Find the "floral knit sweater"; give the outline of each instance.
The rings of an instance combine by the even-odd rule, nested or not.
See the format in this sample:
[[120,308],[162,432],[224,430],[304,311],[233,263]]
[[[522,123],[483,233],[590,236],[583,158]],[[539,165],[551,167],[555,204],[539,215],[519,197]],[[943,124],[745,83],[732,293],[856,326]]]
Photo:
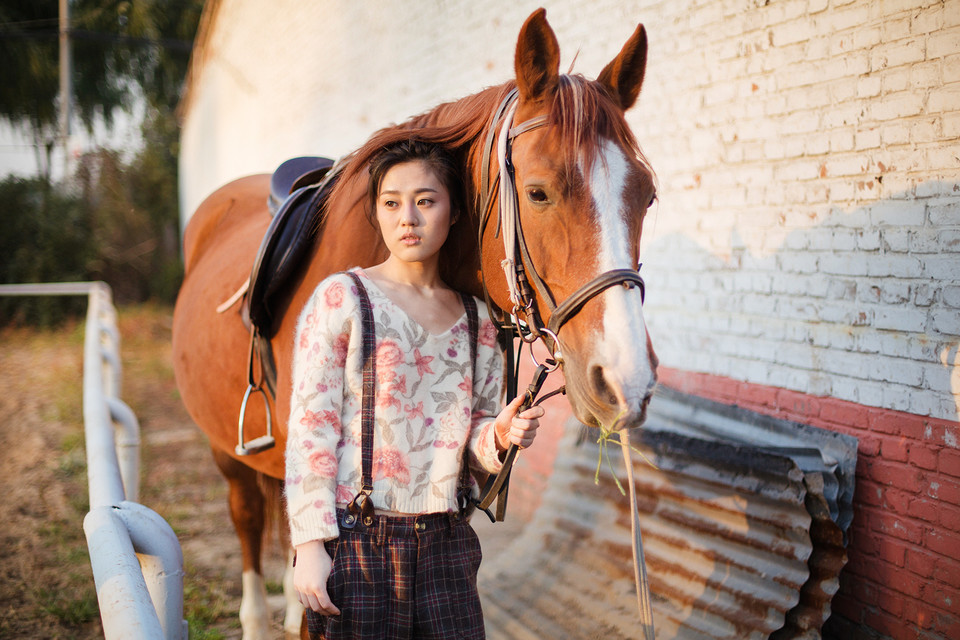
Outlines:
[[[440,334],[429,333],[395,304],[358,268],[371,302],[376,338],[375,434],[373,452],[374,507],[402,513],[428,513],[456,511],[462,459],[468,451],[470,465],[495,474],[501,465],[495,444],[493,424],[500,405],[502,355],[496,342],[496,331],[482,303],[477,305],[480,319],[475,372],[470,359],[469,330],[465,313],[451,328]],[[361,488],[362,330],[358,296],[350,276],[335,274],[319,284],[299,316],[293,363],[293,386],[286,453],[286,497],[293,544],[338,537],[335,509],[350,502]]]

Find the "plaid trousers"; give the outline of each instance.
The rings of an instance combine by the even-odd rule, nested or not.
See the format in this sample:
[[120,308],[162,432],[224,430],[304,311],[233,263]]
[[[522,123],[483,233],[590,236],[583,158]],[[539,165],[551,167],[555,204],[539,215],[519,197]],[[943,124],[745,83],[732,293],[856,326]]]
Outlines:
[[[476,581],[481,558],[480,542],[468,521],[455,513],[411,516],[376,516],[369,527],[358,521],[353,529],[341,527],[339,539],[325,543],[333,563],[328,589],[331,600],[342,612],[337,616],[323,616],[307,609],[307,621],[311,640],[445,640],[455,638],[482,640],[486,637]],[[342,523],[343,512],[338,509],[338,517]]]

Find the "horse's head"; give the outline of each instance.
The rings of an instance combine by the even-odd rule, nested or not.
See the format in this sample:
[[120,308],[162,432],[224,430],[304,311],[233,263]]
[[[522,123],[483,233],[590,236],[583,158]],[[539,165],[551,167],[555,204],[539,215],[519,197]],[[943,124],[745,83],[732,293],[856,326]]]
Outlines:
[[[642,24],[595,81],[559,74],[559,47],[542,8],[529,17],[521,30],[516,51],[517,98],[511,152],[518,206],[518,232],[528,255],[516,259],[524,264],[537,310],[550,341],[557,334],[567,390],[575,416],[585,424],[611,430],[640,425],[655,384],[657,362],[643,318],[643,287],[636,277],[641,229],[646,211],[655,198],[654,178],[623,116],[637,99],[645,70],[647,42]],[[487,224],[483,263],[490,291],[498,305],[509,310],[517,303],[505,299],[499,284],[503,244],[493,238],[493,224]],[[531,325],[531,316],[518,313]]]

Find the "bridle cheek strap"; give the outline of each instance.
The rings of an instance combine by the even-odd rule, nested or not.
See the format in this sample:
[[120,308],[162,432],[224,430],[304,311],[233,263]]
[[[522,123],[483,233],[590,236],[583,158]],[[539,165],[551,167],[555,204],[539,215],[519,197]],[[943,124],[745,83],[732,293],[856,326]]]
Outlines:
[[508,151],[512,123],[519,101],[513,100],[504,116],[501,130],[498,138],[497,149],[500,176],[499,188],[500,221],[505,257],[501,262],[509,292],[509,297],[515,309],[525,306],[517,278],[518,259],[517,254],[517,223],[519,215],[518,206],[518,198]]
[[546,125],[547,121],[546,116],[536,116],[513,128],[513,122],[519,101],[513,98],[504,115],[497,143],[497,156],[499,168],[499,227],[502,234],[505,258],[501,262],[514,310],[529,309],[532,302],[521,282],[521,275],[524,270],[524,257],[518,253],[525,245],[519,225],[519,202],[511,156],[512,140],[522,134]]
[[[630,269],[615,269],[603,273],[580,288],[560,305],[556,305],[539,277],[527,252],[519,220],[519,201],[511,156],[512,142],[517,136],[545,125],[547,120],[545,115],[532,118],[514,127],[513,122],[519,102],[512,94],[504,104],[505,109],[497,142],[497,157],[500,177],[498,186],[499,204],[499,226],[502,236],[505,258],[501,261],[514,315],[523,312],[534,336],[543,338],[543,332],[555,343],[550,352],[559,355],[558,333],[561,327],[591,299],[610,287],[622,284],[628,288],[639,287],[643,296],[644,284],[637,271]],[[528,280],[532,281],[550,308],[551,316],[545,327],[540,324],[529,287],[525,286]],[[524,267],[530,268],[529,279]]]

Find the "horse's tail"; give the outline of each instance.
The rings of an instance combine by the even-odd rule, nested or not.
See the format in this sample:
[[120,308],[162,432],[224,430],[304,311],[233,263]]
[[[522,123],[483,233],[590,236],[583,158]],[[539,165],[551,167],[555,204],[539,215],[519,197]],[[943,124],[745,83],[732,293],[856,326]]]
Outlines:
[[262,473],[258,473],[258,484],[264,499],[264,544],[270,544],[274,530],[277,536],[277,541],[285,550],[290,544],[289,528],[287,524],[283,481]]

